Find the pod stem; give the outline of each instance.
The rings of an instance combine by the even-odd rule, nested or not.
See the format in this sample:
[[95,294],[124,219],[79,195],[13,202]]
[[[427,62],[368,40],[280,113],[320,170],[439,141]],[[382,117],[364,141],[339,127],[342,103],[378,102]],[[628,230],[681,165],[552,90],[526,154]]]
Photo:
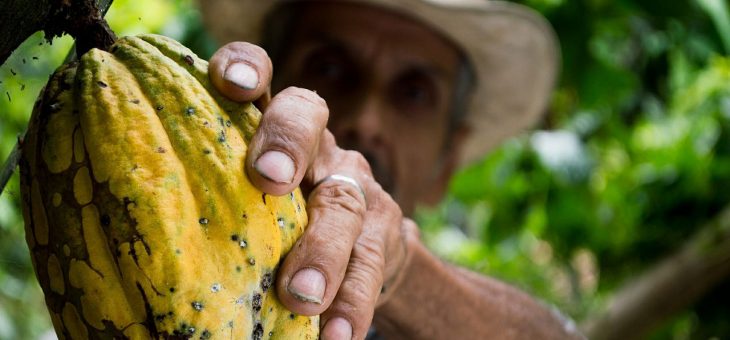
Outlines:
[[67,0],[65,1],[57,1],[54,9],[52,10],[44,30],[47,39],[67,33],[73,36],[76,42],[76,55],[80,56],[93,48],[108,50],[116,40],[116,36],[107,23],[95,0]]

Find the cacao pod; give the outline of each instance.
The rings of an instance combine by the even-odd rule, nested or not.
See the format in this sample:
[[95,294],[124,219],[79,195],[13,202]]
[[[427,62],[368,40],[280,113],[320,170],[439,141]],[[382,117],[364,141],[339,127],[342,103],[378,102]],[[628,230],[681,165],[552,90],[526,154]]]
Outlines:
[[36,103],[22,151],[21,182],[27,240],[34,266],[56,331],[60,338],[250,338],[317,339],[319,330],[318,317],[297,316],[284,308],[276,297],[272,286],[277,265],[305,229],[307,217],[300,191],[281,197],[267,196],[252,186],[244,172],[245,149],[261,117],[254,105],[234,103],[221,97],[209,81],[206,62],[172,39],[154,35],[120,38],[108,52],[94,49],[56,71]]

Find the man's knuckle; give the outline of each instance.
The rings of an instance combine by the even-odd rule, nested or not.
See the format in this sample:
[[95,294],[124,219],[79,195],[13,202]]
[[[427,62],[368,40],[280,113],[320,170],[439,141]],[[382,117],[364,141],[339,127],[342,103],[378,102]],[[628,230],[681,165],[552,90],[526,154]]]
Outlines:
[[353,251],[353,263],[361,269],[374,275],[382,271],[385,263],[385,258],[384,243],[378,238],[379,236],[372,233],[364,233],[357,241]]
[[309,204],[316,208],[322,208],[338,212],[346,212],[360,219],[364,214],[365,208],[357,196],[361,194],[354,187],[334,181],[328,181],[318,186]]
[[364,303],[372,301],[376,298],[378,290],[382,283],[383,268],[372,261],[359,261],[355,260],[350,262],[350,267],[349,276],[346,285],[347,292],[350,296],[350,300],[359,303]]
[[295,97],[301,100],[305,103],[307,103],[316,107],[326,107],[327,105],[325,100],[315,92],[311,90],[304,88],[293,86],[291,86],[281,91],[289,96]]

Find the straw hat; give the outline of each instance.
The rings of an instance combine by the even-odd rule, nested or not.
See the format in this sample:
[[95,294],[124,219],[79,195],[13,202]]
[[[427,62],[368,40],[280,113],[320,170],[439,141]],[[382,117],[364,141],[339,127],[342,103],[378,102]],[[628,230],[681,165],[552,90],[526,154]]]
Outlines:
[[[484,0],[339,0],[362,3],[392,10],[427,24],[461,47],[474,68],[476,83],[476,88],[465,118],[473,131],[462,149],[461,161],[462,165],[484,156],[488,150],[504,140],[533,125],[545,110],[557,73],[559,54],[556,38],[549,24],[539,15],[527,8],[513,3]],[[221,43],[238,40],[256,43],[261,42],[261,35],[267,15],[279,5],[292,0],[201,0],[200,5],[206,25],[216,39]]]

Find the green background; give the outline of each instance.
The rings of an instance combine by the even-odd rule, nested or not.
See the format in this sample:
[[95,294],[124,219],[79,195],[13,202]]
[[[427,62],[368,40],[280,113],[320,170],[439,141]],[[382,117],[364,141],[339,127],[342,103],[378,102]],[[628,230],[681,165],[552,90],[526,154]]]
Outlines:
[[[611,296],[626,283],[666,256],[674,252],[730,202],[730,130],[730,21],[725,0],[672,1],[580,0],[525,0],[520,2],[541,12],[551,21],[561,41],[563,61],[561,77],[547,116],[534,131],[511,139],[480,162],[460,172],[452,182],[447,199],[436,208],[419,210],[418,219],[427,245],[443,258],[507,281],[552,304],[578,322],[605,309]],[[16,174],[0,197],[0,339],[26,339],[52,336],[50,323],[29,259],[19,206],[18,178]],[[72,43],[67,36],[47,44],[39,34],[29,39],[0,69],[0,160],[4,160],[27,124],[33,102],[52,70],[61,64]],[[120,36],[151,31],[175,37],[207,59],[217,46],[205,33],[193,3],[183,0],[115,1],[107,17],[112,27]],[[649,338],[689,339],[730,338],[730,279],[725,281],[652,332]]]

